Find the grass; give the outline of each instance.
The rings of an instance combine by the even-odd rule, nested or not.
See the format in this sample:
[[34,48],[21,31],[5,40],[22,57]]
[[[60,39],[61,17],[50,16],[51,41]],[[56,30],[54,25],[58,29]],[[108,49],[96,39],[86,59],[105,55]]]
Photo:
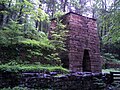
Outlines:
[[[12,88],[8,87],[9,88],[4,88],[0,89],[1,90],[28,90],[28,88],[24,87],[26,88],[20,87],[16,87]],[[34,90],[36,89],[32,89],[30,90]]]
[[120,71],[119,67],[118,69],[112,68],[108,69],[102,69],[102,73],[106,73],[115,72],[120,72]]
[[24,65],[13,65],[3,64],[5,65],[0,65],[0,71],[9,72],[33,72],[46,71],[58,71],[63,73],[67,73],[70,72],[66,69],[60,66],[56,66],[44,65],[30,65],[32,64]]

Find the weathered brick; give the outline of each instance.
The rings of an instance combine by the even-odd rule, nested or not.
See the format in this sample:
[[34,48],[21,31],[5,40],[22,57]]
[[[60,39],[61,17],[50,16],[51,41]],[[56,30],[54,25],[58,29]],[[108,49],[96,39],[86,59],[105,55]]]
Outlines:
[[[68,47],[68,51],[69,49],[68,53],[69,65],[69,69],[76,71],[85,71],[83,72],[87,71],[96,72],[101,72],[101,63],[100,52],[99,47],[100,49],[100,43],[98,35],[97,30],[96,20],[94,19],[79,15],[75,13],[71,12],[66,14],[62,17],[63,21],[63,22],[66,26],[67,30],[69,30],[68,33],[69,38],[67,40],[66,44]],[[51,24],[54,30],[55,25],[55,21],[53,21],[53,24]]]

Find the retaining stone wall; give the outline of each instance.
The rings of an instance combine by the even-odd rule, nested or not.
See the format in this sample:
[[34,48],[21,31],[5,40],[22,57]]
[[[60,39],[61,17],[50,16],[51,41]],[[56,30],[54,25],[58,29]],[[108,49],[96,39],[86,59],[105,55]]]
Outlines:
[[[1,71],[0,78],[0,88],[7,87],[11,87],[18,86],[32,88],[40,90],[38,89],[46,90],[44,89],[60,90],[97,90],[99,87],[94,84],[94,82],[93,77],[102,78],[102,75],[99,73],[88,73],[74,72],[67,74],[61,74],[57,72],[49,72],[45,73],[37,72],[30,72],[18,73],[2,72]],[[102,88],[101,90],[103,90]]]

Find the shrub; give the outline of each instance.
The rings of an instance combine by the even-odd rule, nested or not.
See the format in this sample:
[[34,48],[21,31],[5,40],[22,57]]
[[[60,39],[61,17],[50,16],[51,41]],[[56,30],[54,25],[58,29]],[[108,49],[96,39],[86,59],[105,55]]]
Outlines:
[[61,61],[60,63],[60,58],[58,57],[58,53],[55,52],[56,47],[55,47],[47,37],[47,35],[42,32],[41,34],[41,38],[39,40],[31,39],[33,40],[29,39],[25,39],[15,44],[4,45],[0,45],[0,48],[2,52],[0,52],[0,56],[3,56],[1,57],[0,58],[1,58],[1,62],[3,63],[7,63],[11,61],[12,60],[14,60],[25,63],[25,62],[30,63],[39,62],[43,64],[49,64],[56,65],[60,65]]
[[120,63],[120,60],[115,57],[119,57],[118,56],[110,53],[104,53],[103,56],[104,63],[103,64],[103,68],[108,68],[107,64],[110,63],[116,64]]
[[60,67],[62,66],[58,66],[44,65],[40,65],[26,64],[27,65],[20,64],[22,65],[18,64],[14,63],[16,64],[8,64],[0,65],[0,71],[5,72],[33,72],[46,71],[50,72],[51,71],[57,71],[62,73],[66,73],[69,71],[67,69]]
[[120,63],[120,60],[115,57],[117,56],[110,53],[104,53],[103,57],[105,62],[109,62]]

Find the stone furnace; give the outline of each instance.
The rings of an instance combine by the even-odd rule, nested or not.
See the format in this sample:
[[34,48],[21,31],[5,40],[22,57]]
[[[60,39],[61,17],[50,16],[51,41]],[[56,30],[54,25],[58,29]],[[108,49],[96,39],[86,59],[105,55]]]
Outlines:
[[[100,45],[98,34],[97,31],[96,21],[95,19],[86,17],[72,12],[70,12],[66,14],[62,17],[63,23],[64,24],[65,24],[68,31],[68,36],[66,44],[67,44],[68,52],[66,56],[64,53],[62,60],[63,66],[70,69],[70,70],[84,72],[95,72],[93,73],[101,72],[101,64],[100,47],[99,49]],[[51,29],[54,29],[55,25],[56,27],[55,20],[52,20],[51,25]]]

